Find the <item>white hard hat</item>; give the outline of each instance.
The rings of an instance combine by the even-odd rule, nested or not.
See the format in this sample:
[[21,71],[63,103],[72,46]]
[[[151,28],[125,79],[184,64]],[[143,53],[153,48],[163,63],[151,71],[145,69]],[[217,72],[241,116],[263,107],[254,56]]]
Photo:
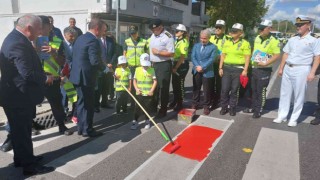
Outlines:
[[140,62],[141,66],[151,66],[150,57],[149,59],[149,54],[145,53],[143,53],[140,57]]
[[272,21],[270,20],[264,19],[266,20],[264,20],[259,24],[262,26],[268,27],[272,27]]
[[243,25],[239,23],[235,23],[232,27],[232,30],[243,30]]
[[125,56],[119,56],[118,59],[118,64],[123,64],[127,63],[127,60]]
[[186,32],[187,31],[186,27],[182,24],[179,24],[176,28],[176,30],[185,31]]

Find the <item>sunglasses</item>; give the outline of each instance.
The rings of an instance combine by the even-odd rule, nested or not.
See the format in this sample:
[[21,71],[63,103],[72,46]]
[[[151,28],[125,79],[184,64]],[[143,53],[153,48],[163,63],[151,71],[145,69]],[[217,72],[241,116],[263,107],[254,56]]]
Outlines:
[[301,27],[305,25],[307,23],[300,23],[302,24],[298,23],[300,24],[295,24],[296,27]]
[[178,31],[180,30],[176,31],[175,32],[175,33],[182,32],[184,31]]

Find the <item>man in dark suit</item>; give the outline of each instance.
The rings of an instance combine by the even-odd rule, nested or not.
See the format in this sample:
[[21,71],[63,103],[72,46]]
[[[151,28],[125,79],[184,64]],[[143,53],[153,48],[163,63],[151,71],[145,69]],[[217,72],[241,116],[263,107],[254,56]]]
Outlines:
[[102,133],[98,132],[93,129],[94,103],[94,91],[96,84],[98,70],[106,69],[101,60],[101,49],[100,44],[98,38],[100,38],[102,32],[106,31],[106,24],[102,20],[98,19],[92,19],[88,26],[89,26],[89,31],[85,34],[79,37],[76,41],[73,48],[73,59],[72,66],[70,74],[70,80],[75,86],[77,90],[78,98],[77,110],[78,120],[78,134],[87,137],[94,137],[102,135]]
[[28,175],[41,174],[54,171],[53,167],[40,166],[38,163],[42,158],[41,156],[34,156],[33,151],[33,147],[31,137],[31,130],[33,118],[35,117],[36,111],[36,105],[41,103],[44,98],[44,84],[52,84],[54,78],[50,75],[46,76],[41,66],[41,63],[37,54],[31,43],[33,41],[41,34],[41,19],[37,16],[29,14],[19,18],[16,28],[4,39],[0,54],[1,82],[1,102],[10,125],[12,142],[14,154],[14,163],[15,167],[23,167],[23,174]]
[[74,28],[77,32],[78,36],[81,36],[83,33],[80,28],[79,29],[76,25],[76,21],[75,18],[71,17],[69,19],[69,25],[71,26],[68,26]]
[[[100,104],[103,109],[104,108],[114,108],[108,104],[108,94],[111,94],[111,86],[113,86],[113,66],[112,68],[113,61],[116,57],[115,58],[114,48],[115,48],[113,39],[107,36],[107,30],[103,32],[102,33],[102,37],[99,39],[101,47],[101,57],[104,64],[109,68],[109,72],[105,73],[104,72],[100,72],[98,76],[98,82],[97,80],[98,85],[98,89],[96,89],[95,94],[95,112],[100,112]],[[100,103],[100,99],[101,95],[102,97],[101,103]]]

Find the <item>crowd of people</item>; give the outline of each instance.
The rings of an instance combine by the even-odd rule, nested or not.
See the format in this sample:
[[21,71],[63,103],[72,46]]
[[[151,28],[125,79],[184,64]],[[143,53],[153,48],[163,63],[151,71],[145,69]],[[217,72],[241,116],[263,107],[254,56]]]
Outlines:
[[[189,59],[191,59],[193,80],[193,99],[191,108],[198,109],[203,105],[203,114],[208,115],[213,108],[221,106],[220,115],[229,113],[231,117],[236,115],[240,87],[252,86],[252,104],[243,111],[247,113],[253,113],[252,118],[260,118],[266,101],[266,90],[269,83],[274,62],[280,58],[280,41],[269,34],[272,28],[272,20],[263,20],[258,27],[259,33],[255,39],[253,47],[244,38],[244,26],[239,23],[234,24],[227,35],[225,20],[216,20],[214,35],[207,28],[201,31],[199,37],[200,42],[193,45],[190,58],[188,33],[185,25],[179,24],[175,29],[174,35],[167,31],[159,18],[151,20],[149,27],[152,32],[151,37],[147,40],[140,37],[138,27],[134,25],[129,27],[129,38],[125,40],[123,48],[116,43],[113,37],[107,34],[108,26],[105,22],[97,18],[93,18],[88,25],[88,31],[84,35],[81,30],[75,26],[77,21],[73,18],[69,19],[70,26],[66,27],[62,32],[53,25],[55,20],[50,16],[36,16],[29,13],[19,18],[15,29],[7,36],[2,45],[0,57],[1,81],[0,102],[8,119],[7,129],[9,133],[7,139],[0,149],[5,152],[13,148],[14,154],[14,167],[23,167],[23,175],[29,175],[40,174],[54,171],[54,168],[40,165],[42,156],[34,156],[31,137],[32,127],[39,129],[45,128],[33,121],[36,115],[36,106],[42,103],[45,97],[49,102],[54,117],[59,128],[59,133],[68,136],[74,133],[64,125],[68,116],[77,126],[77,135],[85,137],[97,137],[103,134],[93,128],[93,121],[94,113],[100,113],[100,108],[115,108],[116,115],[128,115],[127,107],[128,101],[134,109],[131,130],[137,129],[141,118],[145,120],[145,130],[151,127],[150,121],[144,111],[151,113],[159,108],[155,117],[162,118],[166,116],[168,109],[179,111],[184,108],[184,82],[189,69]],[[314,79],[320,58],[320,41],[311,34],[310,29],[313,19],[306,16],[300,16],[296,18],[297,35],[290,39],[283,49],[283,54],[278,73],[282,78],[278,117],[272,122],[279,123],[287,120],[292,93],[294,98],[294,107],[288,126],[295,127],[303,106],[307,82]],[[169,104],[169,90],[172,77],[173,99]],[[110,106],[109,98],[114,98],[114,92],[116,96],[116,103],[115,107]],[[320,116],[310,123],[315,125],[320,124]],[[200,102],[201,90],[203,84],[203,102]],[[142,105],[143,109],[136,105],[136,100]],[[68,109],[68,103],[72,104],[72,111]],[[247,84],[249,77],[252,84]],[[131,98],[129,94],[136,98]]]

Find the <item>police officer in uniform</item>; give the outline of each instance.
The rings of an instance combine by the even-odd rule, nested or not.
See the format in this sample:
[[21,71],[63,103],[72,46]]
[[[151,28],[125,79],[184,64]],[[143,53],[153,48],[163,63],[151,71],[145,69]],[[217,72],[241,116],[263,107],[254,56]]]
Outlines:
[[303,107],[307,81],[311,81],[314,79],[316,70],[317,70],[319,64],[320,54],[320,43],[318,39],[312,36],[310,30],[313,19],[309,17],[300,15],[302,16],[297,17],[295,25],[296,25],[298,34],[290,39],[283,49],[284,52],[280,66],[278,74],[282,77],[280,93],[280,99],[279,104],[278,117],[272,121],[278,123],[287,121],[287,117],[289,112],[290,107],[290,103],[292,92],[294,99],[294,105],[292,113],[288,125],[289,127],[293,127],[297,125],[297,121],[301,113]]
[[274,37],[270,34],[272,27],[272,20],[265,20],[260,23],[258,29],[260,34],[255,38],[253,54],[251,59],[252,61],[252,78],[251,82],[252,94],[252,108],[247,108],[243,111],[246,113],[253,113],[253,118],[261,118],[261,113],[265,104],[266,100],[266,90],[270,80],[272,69],[272,64],[279,58],[280,54],[280,44],[279,40]]
[[225,115],[228,111],[228,104],[230,107],[230,113],[229,111],[230,116],[236,116],[236,106],[238,101],[238,97],[240,84],[240,75],[247,76],[247,73],[250,59],[251,51],[250,43],[242,38],[243,34],[243,25],[239,23],[235,23],[232,27],[230,35],[231,39],[227,40],[224,45],[221,56],[219,68],[219,74],[222,78],[222,83],[221,96],[220,103],[222,108],[220,112],[221,115]]
[[[172,67],[171,59],[174,55],[174,40],[172,36],[169,32],[165,30],[160,19],[155,19],[151,21],[149,27],[153,33],[150,39],[150,59],[153,64],[155,70],[156,78],[158,82],[157,90],[160,95],[161,107],[156,117],[159,118],[166,116],[169,99],[169,90]],[[158,98],[157,94],[156,95]]]
[[170,103],[168,107],[170,108],[174,108],[175,111],[179,111],[183,108],[182,104],[184,96],[184,83],[186,75],[189,69],[189,63],[186,59],[188,55],[189,43],[187,39],[186,38],[187,34],[187,30],[185,26],[183,24],[179,24],[176,28],[176,33],[175,52],[173,61],[172,78],[172,83],[173,93],[174,97],[173,102]]
[[[126,39],[124,44],[123,53],[123,54],[126,58],[128,62],[128,66],[132,75],[136,74],[135,73],[135,69],[138,67],[140,67],[140,56],[144,53],[148,51],[147,46],[147,40],[144,39],[140,37],[138,31],[138,27],[134,25],[129,26],[129,30],[130,38]],[[131,107],[134,107],[134,101],[132,98],[131,103]],[[134,93],[135,95],[135,89],[133,88],[131,90],[133,95]],[[131,87],[133,87],[133,84],[131,84]]]
[[219,70],[220,56],[224,45],[226,40],[227,40],[231,37],[225,34],[225,21],[223,20],[217,20],[215,26],[215,34],[211,36],[210,40],[209,41],[217,46],[218,50],[219,56],[217,56],[215,61],[214,62],[213,67],[214,65],[214,75],[215,73],[213,80],[215,81],[213,82],[214,88],[212,103],[213,107],[214,107],[219,104],[218,103],[220,99],[221,89],[221,78],[219,75]]

